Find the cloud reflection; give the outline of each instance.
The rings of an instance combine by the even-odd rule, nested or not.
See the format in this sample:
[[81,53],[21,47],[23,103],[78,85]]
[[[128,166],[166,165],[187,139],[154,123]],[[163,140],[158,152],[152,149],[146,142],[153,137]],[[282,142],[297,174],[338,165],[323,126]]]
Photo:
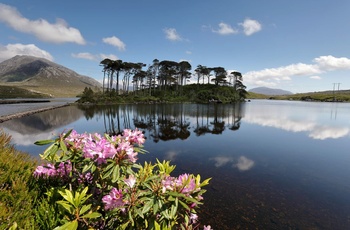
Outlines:
[[179,155],[180,152],[172,150],[171,150],[165,153],[165,159],[169,161],[174,161],[176,159],[177,155]]
[[242,156],[238,158],[238,163],[233,166],[237,167],[239,170],[240,171],[245,171],[249,170],[254,166],[255,162],[253,160],[246,158],[248,157]]
[[335,139],[339,138],[344,137],[350,134],[350,128],[341,126],[320,125],[316,121],[308,120],[302,119],[304,120],[298,120],[292,119],[286,116],[278,116],[280,117],[273,116],[269,116],[265,115],[261,116],[254,114],[255,115],[245,117],[245,121],[249,123],[257,124],[263,126],[271,127],[281,129],[292,132],[307,132],[309,137],[315,139],[322,140],[331,138]]
[[233,157],[223,156],[216,156],[218,157],[210,158],[210,160],[215,161],[215,162],[214,166],[218,168],[230,163],[234,163],[232,165],[233,168],[238,168],[239,171],[246,171],[251,169],[255,164],[256,163],[252,160],[244,156],[240,156],[236,161]]

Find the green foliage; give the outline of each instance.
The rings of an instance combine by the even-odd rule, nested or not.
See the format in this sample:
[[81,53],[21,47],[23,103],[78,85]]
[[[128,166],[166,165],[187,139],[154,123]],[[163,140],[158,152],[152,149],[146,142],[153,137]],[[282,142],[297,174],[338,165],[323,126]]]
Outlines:
[[[199,226],[197,220],[196,213],[201,204],[202,196],[206,191],[202,187],[208,185],[210,178],[202,181],[200,175],[183,174],[178,177],[169,176],[175,168],[167,161],[152,163],[136,164],[129,154],[144,153],[142,146],[144,139],[142,132],[125,130],[122,136],[106,136],[102,137],[97,134],[77,134],[71,131],[61,135],[55,140],[35,142],[40,145],[51,144],[41,155],[42,159],[50,163],[45,166],[39,166],[35,171],[40,196],[36,210],[36,221],[41,229],[94,229],[98,228],[109,229],[172,229],[176,228],[183,229],[193,229]],[[107,158],[97,154],[92,157],[86,148],[92,148],[90,151],[94,151],[96,145],[101,154],[109,154]],[[43,215],[44,208],[49,211],[53,209],[55,214]]]
[[32,173],[37,163],[30,155],[18,151],[10,144],[11,138],[2,131],[0,129],[0,229],[7,229],[11,226],[15,229],[35,229],[35,214],[34,209],[37,193],[35,189],[33,189]]

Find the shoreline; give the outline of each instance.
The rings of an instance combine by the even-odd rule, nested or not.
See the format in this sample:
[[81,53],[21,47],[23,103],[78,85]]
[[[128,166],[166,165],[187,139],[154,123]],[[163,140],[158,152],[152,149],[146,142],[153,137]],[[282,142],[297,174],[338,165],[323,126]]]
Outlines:
[[46,100],[40,99],[36,100],[30,99],[32,100],[25,99],[27,100],[18,99],[10,100],[6,99],[2,99],[1,101],[0,99],[0,104],[12,104],[29,103],[47,103],[52,101],[48,100]]
[[17,118],[22,118],[20,117],[28,116],[33,114],[42,112],[55,109],[58,108],[69,106],[71,104],[66,104],[62,105],[52,106],[48,107],[39,109],[31,110],[24,112],[17,113],[3,116],[0,116],[0,123],[2,123],[9,120]]

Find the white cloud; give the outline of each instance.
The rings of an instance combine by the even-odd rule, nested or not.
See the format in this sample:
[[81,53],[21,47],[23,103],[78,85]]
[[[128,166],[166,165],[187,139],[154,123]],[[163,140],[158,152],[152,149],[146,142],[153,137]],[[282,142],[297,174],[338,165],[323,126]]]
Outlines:
[[327,56],[321,56],[312,60],[318,65],[320,69],[327,71],[334,70],[346,69],[350,69],[350,59],[345,57],[337,58],[333,56],[329,55]]
[[51,54],[46,51],[39,48],[33,44],[27,44],[27,45],[16,43],[18,44],[9,44],[5,46],[0,45],[0,61],[3,61],[11,58],[17,55],[28,55],[47,59],[51,61],[55,60],[54,59]]
[[89,60],[96,61],[100,61],[104,59],[108,58],[112,60],[117,60],[118,58],[118,57],[112,54],[92,54],[87,52],[84,52],[80,53],[72,53],[72,57],[76,58]]
[[276,68],[270,68],[257,71],[250,71],[244,74],[244,81],[249,84],[260,86],[266,86],[268,87],[275,86],[281,81],[290,81],[293,77],[302,76],[307,76],[313,79],[322,79],[318,74],[323,74],[329,71],[334,71],[339,70],[350,69],[350,59],[345,57],[338,58],[330,55],[326,56],[321,56],[317,58],[313,59],[313,64],[298,63],[280,67]]
[[86,52],[81,52],[83,53],[72,54],[72,57],[82,59],[92,60],[96,60],[96,56],[90,53]]
[[113,60],[118,60],[119,59],[116,55],[110,54],[99,54],[101,60],[103,60],[107,58]]
[[215,29],[211,30],[216,33],[218,33],[222,35],[226,35],[238,33],[238,31],[234,29],[228,24],[222,22],[220,23],[219,24],[219,29],[217,30],[213,30]]
[[323,79],[319,76],[310,76],[310,79],[319,80]]
[[248,19],[245,19],[243,23],[239,23],[239,25],[243,27],[244,33],[245,35],[249,36],[255,33],[260,31],[262,28],[261,24],[258,21],[247,18]]
[[110,45],[117,47],[120,51],[124,51],[126,49],[126,45],[118,38],[114,36],[110,37],[103,38],[103,42]]
[[24,17],[18,12],[16,8],[0,3],[0,21],[6,24],[10,27],[17,31],[34,35],[36,37],[40,40],[47,42],[54,43],[61,43],[70,42],[79,44],[84,45],[85,41],[78,29],[72,27],[68,27],[67,23],[62,19],[58,19],[55,24],[51,24],[47,21],[43,19],[31,20]]
[[175,28],[166,28],[163,30],[165,34],[167,39],[173,41],[181,41],[182,39],[181,37],[177,32]]

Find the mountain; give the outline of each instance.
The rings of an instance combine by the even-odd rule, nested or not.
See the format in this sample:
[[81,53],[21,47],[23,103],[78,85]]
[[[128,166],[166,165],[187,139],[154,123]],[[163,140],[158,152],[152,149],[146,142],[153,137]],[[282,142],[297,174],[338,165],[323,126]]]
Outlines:
[[4,61],[0,63],[0,84],[7,86],[14,86],[26,89],[34,92],[38,92],[56,97],[75,96],[81,93],[85,87],[96,88],[101,88],[101,84],[93,78],[81,75],[61,65],[55,63],[43,58],[22,55],[18,55],[10,59]]
[[248,92],[259,93],[257,94],[272,95],[289,95],[293,94],[292,92],[280,89],[276,89],[265,87],[257,87],[252,89],[248,90]]

